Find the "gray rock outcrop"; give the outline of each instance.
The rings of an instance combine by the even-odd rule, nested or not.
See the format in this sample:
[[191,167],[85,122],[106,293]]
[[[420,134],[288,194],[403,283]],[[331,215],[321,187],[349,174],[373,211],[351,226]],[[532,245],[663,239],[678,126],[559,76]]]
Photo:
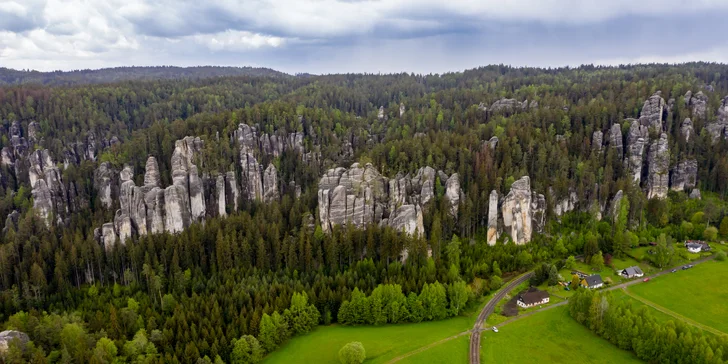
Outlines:
[[689,196],[690,199],[696,199],[700,200],[701,198],[701,194],[700,190],[696,188],[692,190]]
[[644,102],[639,119],[641,125],[653,128],[660,133],[663,129],[663,120],[666,113],[666,105],[665,101],[661,96],[661,92],[659,90]]
[[118,236],[119,241],[122,245],[126,243],[126,241],[132,237],[133,228],[131,219],[128,215],[120,213],[120,210],[117,210],[117,213],[114,219],[114,228]]
[[578,197],[575,191],[570,191],[567,197],[562,198],[555,203],[553,211],[556,216],[562,216],[564,213],[572,211],[576,208],[576,204],[578,203]]
[[6,330],[1,332],[0,333],[0,353],[6,353],[9,348],[11,343],[14,343],[19,346],[23,350],[30,340],[29,336],[25,333],[20,331],[14,330]]
[[118,191],[114,191],[118,185],[118,181],[116,180],[117,172],[113,170],[109,162],[102,162],[95,171],[94,176],[94,187],[97,193],[97,197],[104,208],[108,209],[112,208],[114,199],[118,196]]
[[691,91],[688,91],[685,96],[685,104],[691,111],[693,117],[702,119],[700,120],[705,120],[707,114],[707,110],[708,96],[704,95],[702,91],[698,91],[694,96]]
[[487,243],[492,246],[496,244],[498,237],[498,194],[496,190],[492,190],[489,197],[488,218]]
[[226,196],[226,186],[225,177],[222,175],[218,175],[215,179],[215,191],[217,206],[217,215],[223,217],[227,215],[226,208],[227,201]]
[[400,118],[403,116],[406,110],[405,105],[402,103],[400,103],[399,110],[399,114]]
[[144,186],[157,187],[161,187],[161,181],[158,163],[154,156],[149,156],[146,162],[145,169],[144,182]]
[[[431,167],[420,168],[414,177],[400,174],[391,179],[384,178],[370,163],[362,167],[359,163],[355,163],[348,169],[340,167],[327,170],[320,179],[318,192],[319,220],[324,231],[328,232],[338,225],[350,225],[360,228],[370,224],[377,224],[389,226],[397,230],[412,234],[425,232],[422,227],[422,208],[430,201],[434,199],[434,183],[436,178],[442,178]],[[454,173],[455,178],[444,175],[451,189],[451,195],[457,189],[457,199],[445,196],[457,214],[457,206],[459,199],[459,181]]]
[[723,99],[718,109],[717,114],[717,120],[709,123],[705,127],[707,131],[708,131],[712,138],[713,143],[716,143],[721,138],[725,138],[728,134],[728,96],[723,98]]
[[698,162],[692,158],[691,160],[685,160],[677,164],[671,171],[670,189],[674,191],[683,191],[686,189],[691,189],[695,187],[697,183]]
[[450,207],[449,211],[451,216],[457,217],[460,197],[460,188],[459,177],[457,173],[454,173],[448,178],[446,183],[445,200],[449,202]]
[[106,251],[110,250],[113,246],[117,239],[116,230],[114,223],[106,223],[102,225],[101,232],[101,242]]
[[686,118],[682,123],[680,128],[682,137],[685,138],[685,141],[688,142],[690,141],[691,137],[694,133],[694,129],[692,120],[690,118]]
[[617,218],[618,217],[621,206],[621,201],[624,195],[622,190],[619,190],[613,197],[611,202],[610,204],[610,208],[609,212],[614,222]]
[[[597,150],[595,151],[600,151],[602,150],[603,138],[603,132],[599,130],[598,130],[593,133],[592,140],[592,149]],[[621,140],[621,135],[620,138]]]
[[627,137],[627,155],[624,162],[627,172],[632,178],[632,180],[639,183],[641,179],[641,175],[643,164],[644,149],[646,141],[649,137],[647,127],[641,125],[637,120],[633,120]]
[[264,173],[263,180],[263,200],[267,203],[278,200],[279,198],[278,177],[278,173],[276,168],[272,163],[269,164]]
[[31,193],[34,199],[34,208],[39,216],[48,226],[52,222],[48,219],[51,215],[55,216],[57,223],[63,223],[63,218],[67,216],[69,212],[68,197],[66,187],[63,183],[59,169],[53,162],[47,150],[41,149],[35,151],[29,155],[28,159],[29,163],[28,174],[30,183],[32,187]]
[[610,129],[610,133],[609,138],[610,146],[616,150],[617,156],[621,159],[623,156],[624,152],[622,136],[621,125],[614,123]]
[[504,199],[501,207],[503,220],[503,224],[506,230],[510,231],[511,239],[517,244],[523,244],[528,243],[531,239],[535,227],[537,231],[543,228],[545,221],[545,216],[546,204],[544,196],[531,191],[530,186],[530,180],[528,176],[524,176],[512,184],[509,192]]
[[650,147],[649,156],[649,171],[647,185],[648,190],[647,195],[647,199],[656,198],[663,199],[667,197],[669,181],[669,164],[670,158],[667,134],[662,132],[659,139],[653,142]]
[[384,108],[384,106],[380,106],[380,107],[378,111],[378,119],[381,121],[385,119]]

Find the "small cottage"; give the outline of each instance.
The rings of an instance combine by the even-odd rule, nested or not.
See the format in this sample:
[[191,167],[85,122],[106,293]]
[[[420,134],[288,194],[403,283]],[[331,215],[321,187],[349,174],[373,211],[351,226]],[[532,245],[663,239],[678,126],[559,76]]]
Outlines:
[[526,293],[519,295],[517,302],[518,305],[523,308],[527,308],[548,303],[549,301],[549,296],[548,292],[542,291],[532,286]]
[[603,287],[603,283],[602,279],[600,275],[596,274],[597,275],[592,275],[582,279],[581,284],[584,287],[591,289],[597,289]]
[[621,275],[625,277],[626,278],[632,278],[641,277],[645,274],[641,271],[640,267],[636,266],[631,266],[633,267],[629,267],[622,270]]

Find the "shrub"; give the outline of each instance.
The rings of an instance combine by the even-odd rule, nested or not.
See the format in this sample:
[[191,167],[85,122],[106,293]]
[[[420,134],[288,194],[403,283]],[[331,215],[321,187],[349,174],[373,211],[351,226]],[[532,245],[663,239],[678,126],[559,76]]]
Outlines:
[[360,364],[366,359],[366,355],[365,350],[361,342],[350,342],[342,347],[339,352],[339,359],[342,364]]

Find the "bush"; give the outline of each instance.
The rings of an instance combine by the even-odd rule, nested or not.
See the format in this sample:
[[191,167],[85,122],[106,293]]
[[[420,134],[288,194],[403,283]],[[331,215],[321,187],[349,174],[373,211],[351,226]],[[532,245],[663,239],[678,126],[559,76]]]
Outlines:
[[361,342],[350,342],[342,347],[339,352],[339,359],[342,364],[360,364],[366,359],[366,355],[365,350]]
[[719,261],[725,261],[727,256],[726,252],[721,250],[722,251],[718,251],[718,252],[715,259]]

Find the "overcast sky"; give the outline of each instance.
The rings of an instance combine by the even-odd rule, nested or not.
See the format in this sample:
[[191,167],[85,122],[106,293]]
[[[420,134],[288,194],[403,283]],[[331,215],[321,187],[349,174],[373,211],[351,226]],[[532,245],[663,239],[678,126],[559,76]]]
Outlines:
[[435,0],[237,0],[0,0],[0,67],[49,71],[136,65],[140,66],[163,65],[191,66],[198,65],[264,66],[290,73],[391,72],[441,73],[497,63],[534,66],[660,62],[711,61],[728,63],[728,0],[501,0],[495,1]]

